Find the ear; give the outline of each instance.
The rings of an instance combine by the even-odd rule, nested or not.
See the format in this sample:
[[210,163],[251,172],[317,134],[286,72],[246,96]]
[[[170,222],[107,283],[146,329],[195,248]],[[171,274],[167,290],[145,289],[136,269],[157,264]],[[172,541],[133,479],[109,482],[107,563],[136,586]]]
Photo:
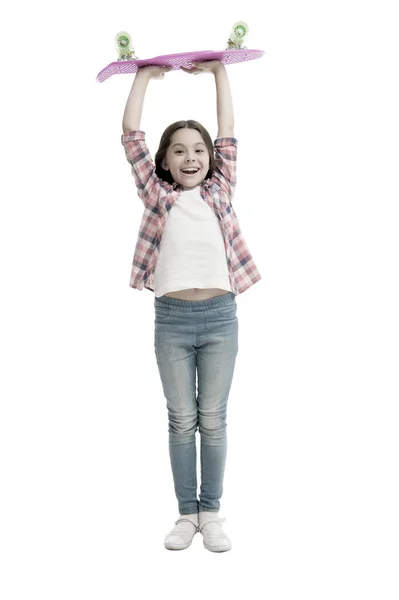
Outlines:
[[168,169],[169,171],[169,168],[167,164],[166,159],[164,159],[161,164],[162,168],[167,171]]

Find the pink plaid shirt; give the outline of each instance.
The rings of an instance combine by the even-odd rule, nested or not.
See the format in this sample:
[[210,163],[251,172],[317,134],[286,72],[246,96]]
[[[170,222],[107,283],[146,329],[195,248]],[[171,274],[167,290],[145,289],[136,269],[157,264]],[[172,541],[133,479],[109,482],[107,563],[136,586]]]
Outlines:
[[[138,195],[144,203],[144,212],[141,223],[134,255],[129,286],[141,290],[145,287],[154,293],[154,272],[158,256],[162,235],[169,212],[183,189],[179,184],[171,184],[159,178],[155,172],[155,167],[145,141],[145,132],[138,130],[134,130],[121,136],[127,159],[131,166],[137,189]],[[236,215],[231,203],[236,183],[236,167],[237,139],[231,137],[217,138],[214,143],[216,164],[212,177],[204,181],[200,187],[200,195],[218,217],[223,234],[231,288],[235,295],[242,293],[261,278],[241,232]]]

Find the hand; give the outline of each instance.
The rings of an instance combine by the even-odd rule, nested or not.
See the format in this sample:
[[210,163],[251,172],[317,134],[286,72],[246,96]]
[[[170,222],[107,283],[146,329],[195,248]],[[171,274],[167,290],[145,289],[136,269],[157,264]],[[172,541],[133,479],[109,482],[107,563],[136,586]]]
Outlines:
[[136,77],[139,73],[145,75],[149,78],[156,79],[163,79],[165,73],[173,69],[173,66],[166,66],[164,67],[156,65],[150,65],[141,67],[137,70]]
[[209,72],[215,74],[216,72],[224,67],[223,63],[217,60],[209,60],[211,61],[192,62],[192,67],[190,68],[181,67],[182,70],[188,73],[195,74],[199,74]]

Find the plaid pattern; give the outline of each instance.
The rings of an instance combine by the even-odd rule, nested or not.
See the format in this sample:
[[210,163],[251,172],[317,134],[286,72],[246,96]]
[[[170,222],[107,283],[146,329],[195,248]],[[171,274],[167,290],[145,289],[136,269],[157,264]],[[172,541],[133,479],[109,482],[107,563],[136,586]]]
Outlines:
[[[179,184],[170,184],[160,179],[155,172],[155,167],[145,141],[145,133],[139,129],[121,135],[121,142],[124,147],[127,159],[131,166],[137,189],[138,195],[144,204],[144,212],[140,226],[133,261],[129,286],[141,290],[145,287],[154,293],[154,272],[163,231],[169,212],[183,189]],[[235,295],[242,293],[261,278],[241,232],[237,217],[231,203],[236,183],[236,167],[237,139],[229,137],[215,139],[214,143],[216,164],[212,177],[204,181],[200,188],[201,196],[215,213],[219,219],[224,239],[231,289]]]

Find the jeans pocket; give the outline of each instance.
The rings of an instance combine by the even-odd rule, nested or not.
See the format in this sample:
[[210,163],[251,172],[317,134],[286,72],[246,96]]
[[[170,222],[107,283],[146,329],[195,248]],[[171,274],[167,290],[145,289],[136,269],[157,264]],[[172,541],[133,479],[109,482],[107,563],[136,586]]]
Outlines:
[[237,306],[235,301],[230,304],[218,307],[214,307],[218,315],[223,318],[230,319],[235,317],[236,315]]
[[173,306],[161,306],[155,305],[155,317],[157,321],[161,321],[168,318],[172,311]]

